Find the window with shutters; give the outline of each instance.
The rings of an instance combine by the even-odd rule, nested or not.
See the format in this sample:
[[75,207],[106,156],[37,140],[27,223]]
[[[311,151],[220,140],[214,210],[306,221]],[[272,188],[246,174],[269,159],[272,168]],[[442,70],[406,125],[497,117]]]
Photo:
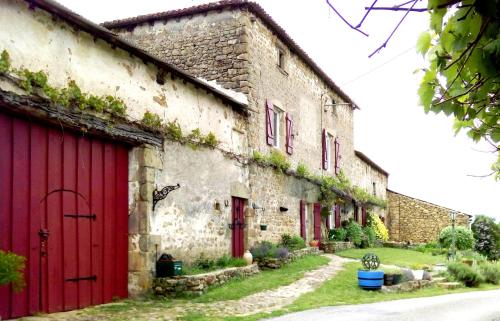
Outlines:
[[286,130],[286,138],[285,145],[287,154],[292,155],[293,153],[293,142],[294,136],[293,129],[294,131],[293,125],[294,125],[292,117],[289,113],[287,113],[285,118]]
[[332,153],[332,147],[333,137],[330,133],[326,132],[325,137],[325,164],[324,169],[328,171],[332,169],[331,165]]
[[338,175],[340,171],[340,162],[341,158],[340,151],[340,142],[338,138],[339,137],[336,137],[334,143],[335,156],[334,160],[335,164],[334,165],[334,171],[335,175]]
[[277,148],[279,148],[280,144],[280,125],[283,112],[282,110],[275,106],[273,106],[272,117],[272,130],[274,134],[275,132],[273,146]]
[[274,147],[279,148],[280,144],[280,138],[281,122],[283,111],[272,103],[269,99],[266,102],[266,140],[267,144]]

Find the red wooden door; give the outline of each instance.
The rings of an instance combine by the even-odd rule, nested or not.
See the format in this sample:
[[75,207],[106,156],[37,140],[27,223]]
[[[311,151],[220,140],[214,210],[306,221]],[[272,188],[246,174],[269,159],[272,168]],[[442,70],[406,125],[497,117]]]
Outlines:
[[13,252],[26,257],[25,277],[27,285],[21,293],[13,293],[9,287],[0,287],[0,317],[5,318],[21,317],[41,311],[52,312],[69,310],[111,301],[113,297],[127,297],[128,197],[128,150],[123,146],[102,140],[75,134],[69,131],[44,126],[0,113],[0,249]]
[[321,238],[321,204],[319,203],[315,203],[314,206],[313,214],[314,216],[314,239],[316,240],[320,240]]
[[244,231],[245,227],[244,208],[244,204],[245,200],[241,198],[233,197],[232,200],[232,220],[231,224],[232,232],[232,255],[235,257],[242,257],[244,253]]

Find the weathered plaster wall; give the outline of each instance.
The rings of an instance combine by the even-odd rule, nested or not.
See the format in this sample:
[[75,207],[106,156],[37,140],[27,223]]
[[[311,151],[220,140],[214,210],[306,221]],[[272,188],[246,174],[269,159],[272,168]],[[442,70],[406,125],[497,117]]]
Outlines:
[[[394,241],[417,243],[423,243],[437,240],[441,230],[447,226],[451,226],[450,209],[394,192],[387,190],[388,202],[388,218],[386,224],[389,230],[390,239]],[[457,213],[457,225],[469,227],[469,216],[464,213]]]
[[248,179],[248,172],[247,167],[238,162],[208,148],[199,148],[194,150],[188,146],[166,142],[162,159],[162,170],[156,174],[155,185],[161,188],[165,185],[181,184],[181,188],[170,193],[166,199],[160,202],[152,215],[151,224],[151,233],[161,235],[162,242],[161,251],[171,254],[187,263],[191,263],[202,254],[211,257],[219,257],[225,254],[231,254],[231,230],[227,227],[231,220],[231,196],[249,198]]
[[[151,64],[146,65],[139,59],[132,56],[120,49],[114,49],[102,40],[96,40],[85,32],[77,31],[60,21],[54,21],[50,15],[40,9],[26,10],[27,3],[14,0],[7,0],[2,3],[0,14],[0,51],[5,49],[9,52],[14,68],[23,67],[33,71],[44,70],[49,76],[50,83],[57,87],[65,87],[70,79],[74,80],[83,91],[97,95],[114,95],[124,100],[128,107],[126,116],[133,120],[141,120],[146,110],[159,114],[166,121],[178,121],[186,132],[199,127],[203,134],[213,131],[226,147],[239,148],[234,145],[245,145],[242,134],[234,131],[232,127],[241,127],[243,118],[239,115],[231,112],[231,108],[224,108],[223,102],[206,91],[180,79],[172,79],[168,72],[165,78],[165,85],[161,85],[156,82],[157,68]],[[239,122],[238,126],[233,126],[237,118]]]

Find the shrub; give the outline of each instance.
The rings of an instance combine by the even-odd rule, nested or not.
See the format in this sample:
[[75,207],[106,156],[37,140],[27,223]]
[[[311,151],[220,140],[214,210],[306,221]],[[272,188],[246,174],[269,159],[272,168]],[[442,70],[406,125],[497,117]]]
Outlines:
[[477,287],[480,283],[484,281],[483,276],[474,269],[468,265],[463,263],[454,262],[448,265],[448,272],[457,280],[464,283],[468,287]]
[[276,246],[270,242],[266,241],[264,241],[260,243],[250,249],[250,251],[254,259],[260,259],[271,258],[275,256],[276,252]]
[[328,238],[331,240],[338,241],[342,242],[346,240],[347,235],[347,231],[345,228],[339,227],[341,228],[331,229],[330,229]]
[[142,124],[148,127],[158,129],[162,128],[162,121],[159,115],[148,111],[146,111],[143,116],[143,118],[141,121]]
[[274,257],[278,259],[284,259],[288,258],[290,254],[288,249],[284,247],[280,247],[275,250]]
[[499,284],[500,280],[500,265],[497,263],[492,263],[488,262],[488,263],[481,264],[479,267],[481,274],[485,280],[485,282],[495,284],[495,285]]
[[363,248],[369,247],[373,247],[375,244],[377,238],[376,235],[375,231],[372,227],[368,226],[365,226],[362,230],[363,232],[361,246]]
[[13,290],[16,292],[20,292],[25,286],[25,282],[23,272],[25,265],[25,257],[17,255],[11,252],[7,252],[0,250],[0,286],[10,284],[12,284]]
[[[474,240],[473,236],[472,231],[462,226],[457,226],[459,227],[455,227],[455,238],[456,242],[455,242],[457,250],[467,250],[473,248]],[[441,246],[448,248],[451,246],[452,242],[453,232],[452,227],[448,226],[443,229],[440,233],[439,238],[439,242]]]
[[288,235],[290,234],[283,234],[282,237],[281,246],[286,247],[289,251],[293,251],[301,249],[306,247],[305,241],[299,236],[296,235],[292,236]]
[[475,261],[477,263],[483,263],[487,261],[487,257],[479,253],[472,250],[464,250],[466,251],[461,251],[457,252],[457,260],[467,259]]
[[310,177],[310,172],[306,165],[304,163],[300,162],[299,162],[297,166],[296,173],[298,177],[302,178],[306,178]]
[[345,228],[347,232],[347,236],[346,236],[348,240],[354,243],[354,245],[358,247],[361,246],[363,231],[361,225],[356,222],[352,220],[350,220],[346,226]]
[[379,217],[379,216],[373,213],[368,213],[367,218],[367,226],[369,226],[373,228],[375,234],[377,239],[384,241],[388,241],[389,237],[388,231],[385,225]]
[[204,253],[202,253],[198,259],[194,262],[194,266],[195,266],[200,269],[209,270],[215,268],[216,264],[215,260],[209,258],[204,255]]
[[482,254],[486,256],[491,260],[496,260],[500,258],[500,226],[495,223],[494,219],[483,215],[478,215],[475,219],[471,227],[475,241],[475,250]]
[[273,150],[268,157],[268,160],[271,165],[275,166],[276,169],[280,172],[285,173],[291,166],[290,162],[288,161],[286,156],[281,152],[276,150]]

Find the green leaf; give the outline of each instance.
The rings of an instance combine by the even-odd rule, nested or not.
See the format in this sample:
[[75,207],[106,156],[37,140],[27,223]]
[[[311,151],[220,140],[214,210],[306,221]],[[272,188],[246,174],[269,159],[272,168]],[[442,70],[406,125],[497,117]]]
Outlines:
[[425,55],[429,49],[431,44],[431,36],[429,32],[425,32],[421,33],[417,41],[416,47],[417,51],[418,52],[425,56]]
[[[432,10],[430,18],[430,26],[431,30],[433,30],[438,34],[442,33],[443,18],[445,15],[447,11],[447,9],[434,9],[436,10]],[[435,7],[436,6],[431,3],[437,1],[429,1],[428,8],[430,9]]]

